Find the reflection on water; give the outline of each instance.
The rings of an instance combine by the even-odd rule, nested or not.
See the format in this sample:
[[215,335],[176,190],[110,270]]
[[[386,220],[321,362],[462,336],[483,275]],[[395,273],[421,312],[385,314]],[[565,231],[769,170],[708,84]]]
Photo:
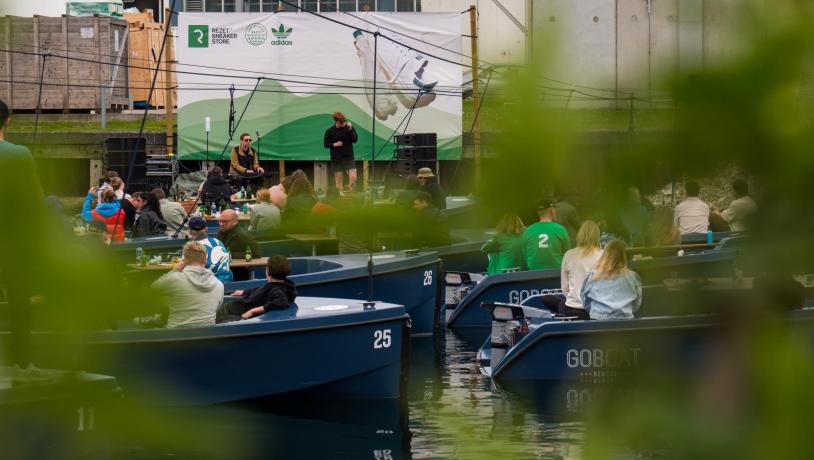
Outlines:
[[[4,410],[0,415],[0,439],[5,447],[4,458],[97,458],[101,459],[200,458],[274,458],[297,459],[336,458],[385,460],[417,458],[571,458],[581,456],[582,423],[551,416],[548,411],[493,388],[489,379],[480,374],[474,359],[479,344],[448,331],[442,339],[425,338],[412,340],[410,374],[406,401],[351,401],[308,404],[279,399],[235,405],[194,408],[154,408],[113,395],[97,401],[66,401]],[[578,405],[565,408],[566,417]],[[562,401],[568,402],[566,390]]]

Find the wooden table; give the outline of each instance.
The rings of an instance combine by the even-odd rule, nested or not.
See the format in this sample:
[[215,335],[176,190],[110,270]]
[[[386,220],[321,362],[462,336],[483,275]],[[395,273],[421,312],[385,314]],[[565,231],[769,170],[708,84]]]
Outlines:
[[[249,214],[240,213],[238,216],[238,221],[248,221],[251,219],[251,215]],[[217,217],[213,215],[208,215],[203,218],[207,221],[218,221],[219,217]]]
[[[268,264],[268,257],[257,257],[259,258],[254,258],[250,261],[246,261],[245,259],[232,259],[230,263],[230,268],[246,268],[250,269],[264,267]],[[144,266],[133,263],[126,266],[137,271],[159,271],[166,272],[173,268],[174,265],[169,263],[151,264]],[[250,278],[248,279],[254,279],[254,272],[250,270],[249,272]]]
[[254,203],[256,202],[256,198],[231,198],[231,202],[234,203]]
[[317,256],[317,243],[326,242],[332,242],[338,240],[336,236],[329,235],[317,233],[310,233],[308,234],[290,234],[284,235],[288,238],[307,243],[311,243],[312,252],[312,256]]

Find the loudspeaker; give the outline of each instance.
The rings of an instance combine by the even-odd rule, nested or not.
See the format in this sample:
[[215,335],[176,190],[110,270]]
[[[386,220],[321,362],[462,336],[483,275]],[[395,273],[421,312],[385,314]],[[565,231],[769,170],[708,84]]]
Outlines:
[[140,190],[145,190],[147,185],[146,168],[146,141],[144,138],[122,137],[112,137],[105,140],[105,149],[103,159],[104,169],[116,171],[125,182],[127,191],[131,193]]
[[411,134],[395,135],[395,143],[399,145],[416,146],[437,146],[437,133],[413,133]]
[[437,147],[433,146],[429,146],[427,147],[421,147],[399,148],[395,150],[396,158],[397,160],[420,161],[436,161],[437,157]]

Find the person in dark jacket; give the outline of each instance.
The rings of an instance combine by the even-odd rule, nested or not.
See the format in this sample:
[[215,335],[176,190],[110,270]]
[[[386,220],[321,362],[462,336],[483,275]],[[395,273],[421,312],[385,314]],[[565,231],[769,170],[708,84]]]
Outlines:
[[413,208],[413,203],[419,191],[420,184],[419,183],[418,178],[415,174],[406,175],[404,190],[396,197],[395,204],[400,208]]
[[231,209],[227,209],[220,214],[219,221],[219,230],[216,236],[217,239],[224,243],[229,250],[232,256],[232,260],[245,257],[247,248],[250,248],[254,257],[260,257],[260,248],[254,238],[239,225],[237,213]]
[[217,310],[216,319],[217,323],[236,321],[247,319],[260,315],[272,310],[282,310],[288,308],[298,295],[294,283],[287,279],[291,272],[290,261],[284,256],[277,255],[269,257],[266,271],[267,283],[261,287],[235,292],[231,294],[240,298],[223,304]]
[[200,191],[201,195],[201,202],[209,208],[213,203],[217,206],[224,208],[232,207],[231,201],[232,189],[230,185],[223,176],[223,172],[221,168],[217,166],[212,168],[208,176],[207,180],[203,183]]
[[138,213],[130,236],[133,238],[148,236],[165,234],[167,228],[162,215],[159,201],[155,195],[150,192],[142,193],[140,197],[135,199],[133,204]]
[[128,198],[124,198],[119,200],[121,208],[124,212],[125,217],[123,223],[125,232],[131,232],[134,226],[135,220],[137,213],[134,203],[136,199],[141,198],[143,192],[135,192]]
[[414,208],[416,212],[416,220],[413,230],[414,244],[418,247],[432,247],[450,244],[449,229],[446,216],[438,209],[432,205],[431,196],[425,192],[419,192],[414,201]]
[[345,115],[341,112],[333,113],[334,125],[327,129],[324,136],[324,147],[330,150],[330,154],[331,166],[334,173],[336,189],[343,190],[344,172],[347,171],[349,178],[349,183],[348,188],[353,190],[357,177],[353,145],[358,140],[358,136],[351,123],[346,120]]
[[446,200],[444,192],[438,183],[432,170],[427,167],[419,169],[417,176],[420,185],[419,190],[428,193],[432,199],[432,204],[436,209],[441,210],[446,209]]
[[243,133],[240,137],[240,145],[232,148],[230,155],[230,174],[236,174],[240,176],[240,185],[249,187],[254,193],[262,182],[265,171],[260,165],[258,154],[251,146],[252,139],[249,133]]

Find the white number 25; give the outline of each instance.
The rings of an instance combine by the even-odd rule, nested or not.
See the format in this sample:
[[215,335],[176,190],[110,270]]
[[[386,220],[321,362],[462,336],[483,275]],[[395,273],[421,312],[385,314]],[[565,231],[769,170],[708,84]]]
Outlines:
[[431,286],[432,284],[433,271],[431,270],[427,270],[424,272],[423,285],[426,286]]
[[391,329],[385,329],[383,330],[378,330],[374,331],[374,349],[389,348],[391,345]]

